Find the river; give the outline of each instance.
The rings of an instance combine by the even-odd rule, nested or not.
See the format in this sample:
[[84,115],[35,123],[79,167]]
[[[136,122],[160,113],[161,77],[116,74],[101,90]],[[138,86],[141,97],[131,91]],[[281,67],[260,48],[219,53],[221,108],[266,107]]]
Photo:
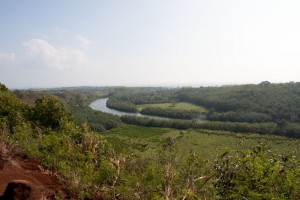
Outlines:
[[96,110],[112,114],[120,116],[127,115],[141,117],[146,117],[156,119],[165,119],[163,120],[171,119],[171,118],[155,116],[151,115],[144,115],[140,113],[134,113],[119,111],[114,109],[108,108],[106,105],[106,101],[107,103],[108,98],[102,98],[92,102],[89,106],[94,110]]

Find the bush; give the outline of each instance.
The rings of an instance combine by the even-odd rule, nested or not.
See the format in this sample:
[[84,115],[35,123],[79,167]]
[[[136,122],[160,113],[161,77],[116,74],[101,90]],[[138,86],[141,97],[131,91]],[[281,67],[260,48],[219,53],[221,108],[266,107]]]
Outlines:
[[65,110],[63,106],[57,98],[52,96],[48,97],[44,96],[42,97],[37,99],[36,101],[36,105],[34,109],[32,118],[36,121],[42,126],[45,127],[49,127],[54,129],[59,127],[60,126],[62,121],[71,119],[70,118],[70,114]]
[[216,163],[215,166],[216,175],[215,186],[220,196],[225,199],[294,199],[299,196],[300,178],[299,162],[292,156],[285,157],[274,153],[269,150],[264,146],[259,146],[252,150],[244,150],[231,153],[226,151]]

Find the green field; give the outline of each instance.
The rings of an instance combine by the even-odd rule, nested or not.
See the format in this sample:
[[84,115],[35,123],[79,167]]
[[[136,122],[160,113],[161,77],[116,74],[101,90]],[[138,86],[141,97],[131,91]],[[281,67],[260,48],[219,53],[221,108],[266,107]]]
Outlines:
[[194,152],[202,158],[212,160],[223,153],[228,150],[233,150],[250,149],[263,144],[273,151],[285,155],[289,155],[293,154],[300,157],[300,153],[298,150],[300,146],[300,140],[290,139],[283,137],[252,134],[240,134],[223,131],[197,130],[190,130],[182,131],[173,129],[161,128],[151,128],[129,125],[124,125],[124,126],[105,132],[105,136],[112,145],[119,151],[136,154],[143,157],[154,156],[157,152],[161,150],[172,141],[175,141],[171,146],[175,146],[181,156],[187,155],[192,152]]
[[167,103],[151,104],[143,104],[137,105],[137,109],[139,112],[145,108],[148,107],[152,107],[164,109],[169,108],[171,108],[179,110],[193,110],[201,112],[206,112],[206,109],[203,107],[199,106],[189,103],[184,102],[180,102],[178,103],[174,103],[176,104],[171,103]]

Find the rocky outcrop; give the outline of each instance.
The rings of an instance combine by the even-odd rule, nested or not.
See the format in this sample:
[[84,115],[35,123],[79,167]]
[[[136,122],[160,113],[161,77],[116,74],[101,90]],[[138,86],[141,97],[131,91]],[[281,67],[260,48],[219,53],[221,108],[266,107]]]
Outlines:
[[32,199],[34,200],[39,199],[71,199],[65,185],[60,181],[59,176],[56,172],[49,169],[45,169],[41,166],[39,162],[34,160],[23,154],[19,153],[15,153],[14,146],[4,143],[0,138],[0,200],[23,199],[21,200]]
[[43,197],[39,190],[37,189],[35,185],[28,181],[22,180],[16,180],[11,182],[7,185],[7,186],[5,191],[2,197],[0,197],[0,200],[39,200],[43,199]]

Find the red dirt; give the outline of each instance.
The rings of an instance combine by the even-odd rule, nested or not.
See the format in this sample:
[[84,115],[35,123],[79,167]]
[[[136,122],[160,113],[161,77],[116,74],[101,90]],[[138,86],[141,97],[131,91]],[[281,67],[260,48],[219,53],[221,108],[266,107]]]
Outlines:
[[64,199],[69,199],[66,194],[66,186],[61,183],[58,179],[58,177],[56,173],[49,170],[46,170],[41,167],[38,162],[33,160],[29,158],[25,158],[19,155],[15,156],[10,155],[9,151],[4,143],[0,141],[0,165],[4,163],[4,167],[2,170],[0,166],[0,198],[4,192],[8,184],[9,183],[15,180],[23,180],[28,181],[34,185],[47,199],[51,199],[55,197],[55,196],[59,196]]

